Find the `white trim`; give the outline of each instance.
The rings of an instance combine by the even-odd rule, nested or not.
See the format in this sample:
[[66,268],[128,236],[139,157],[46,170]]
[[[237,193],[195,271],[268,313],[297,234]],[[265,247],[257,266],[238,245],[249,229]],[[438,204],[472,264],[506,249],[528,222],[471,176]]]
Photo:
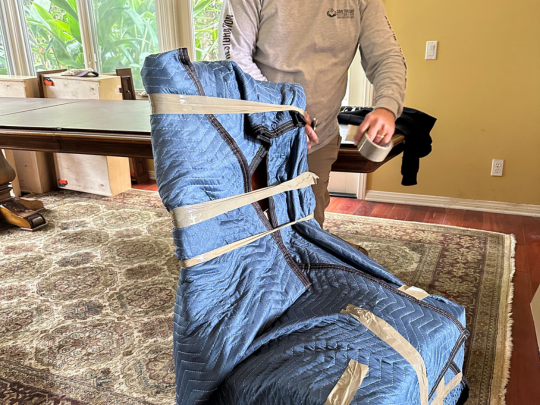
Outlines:
[[97,34],[97,30],[95,22],[93,4],[92,0],[76,0],[77,7],[77,11],[79,18],[81,36],[84,60],[86,68],[92,68],[93,70],[100,71],[100,60],[98,56],[99,50]]
[[366,107],[373,106],[374,89],[372,84],[369,81],[362,67],[360,54],[358,51],[351,64],[349,71],[349,80],[348,87],[349,105],[354,106],[361,106]]
[[192,0],[155,0],[157,25],[160,52],[168,51],[180,48],[187,48],[191,60],[195,60],[195,46],[194,33],[193,10]]
[[439,196],[421,195],[370,190],[366,194],[366,201],[393,203],[447,208],[468,210],[489,212],[531,216],[540,216],[540,205],[522,204],[492,201],[464,199]]
[[358,184],[356,196],[358,200],[364,200],[366,199],[367,187],[367,174],[365,173],[359,173],[358,178]]
[[0,0],[0,28],[4,37],[4,46],[7,58],[8,65],[8,69],[11,75],[18,75],[29,76],[34,75],[35,71],[28,36],[26,20],[24,14],[23,5],[22,1],[16,0]]
[[[368,80],[362,67],[360,54],[358,51],[349,69],[349,82],[347,88],[348,103],[352,106],[373,106],[373,101],[374,93],[373,86]],[[356,194],[358,199],[364,200],[367,190],[367,173],[360,173],[358,176],[358,185]]]
[[156,174],[155,170],[150,170],[148,171],[149,175],[149,178],[152,180],[156,180]]

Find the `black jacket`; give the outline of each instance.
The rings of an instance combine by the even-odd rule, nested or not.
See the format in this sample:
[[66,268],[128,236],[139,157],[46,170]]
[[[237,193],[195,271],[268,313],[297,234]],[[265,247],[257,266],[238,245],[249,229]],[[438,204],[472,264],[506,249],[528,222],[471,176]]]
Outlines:
[[[405,135],[405,140],[401,171],[402,176],[402,185],[407,186],[417,185],[417,174],[419,170],[419,159],[428,155],[432,150],[432,140],[430,133],[436,122],[436,118],[415,109],[405,107],[403,113],[396,121],[396,133]],[[341,112],[338,116],[338,120],[339,124],[348,125],[360,125],[364,120],[365,116],[373,110],[373,108],[361,107],[362,108],[348,107],[343,107]]]

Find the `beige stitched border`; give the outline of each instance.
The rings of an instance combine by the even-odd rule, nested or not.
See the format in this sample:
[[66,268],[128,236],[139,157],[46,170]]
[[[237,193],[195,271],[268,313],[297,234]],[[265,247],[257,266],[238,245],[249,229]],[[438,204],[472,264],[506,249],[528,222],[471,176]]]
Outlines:
[[287,227],[314,218],[313,214],[303,218],[280,226],[268,231],[254,235],[218,248],[211,251],[180,262],[180,267],[185,268],[206,262],[217,257],[248,244]]
[[293,179],[277,185],[260,189],[254,191],[231,197],[209,201],[203,203],[179,207],[172,210],[173,224],[175,228],[182,228],[202,222],[227,212],[281,193],[288,191],[300,189],[316,184],[318,176],[309,172],[305,172]]
[[349,405],[351,402],[362,383],[369,369],[368,366],[351,359],[346,369],[330,393],[324,405]]
[[151,103],[151,114],[244,114],[270,112],[285,111],[296,111],[304,115],[304,110],[296,106],[284,105],[277,105],[273,104],[242,100],[215,97],[174,94],[153,93],[148,95]]

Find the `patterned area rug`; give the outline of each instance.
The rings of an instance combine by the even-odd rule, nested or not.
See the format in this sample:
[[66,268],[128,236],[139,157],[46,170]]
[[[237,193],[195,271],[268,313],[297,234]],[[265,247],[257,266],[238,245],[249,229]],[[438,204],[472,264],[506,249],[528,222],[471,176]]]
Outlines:
[[504,405],[511,355],[511,305],[513,294],[514,253],[515,243],[513,236],[490,232],[454,227],[329,213],[324,227],[330,232],[348,241],[359,245],[366,249],[371,257],[402,280],[405,284],[417,286],[433,294],[444,296],[466,307],[467,327],[472,334],[466,345],[464,370],[471,390],[468,405]]
[[[172,315],[178,272],[170,230],[171,222],[156,193],[133,190],[115,197],[103,197],[66,191],[50,193],[39,197],[48,210],[44,214],[50,225],[31,234],[6,225],[0,225],[0,403],[11,405],[41,404],[45,405],[111,405],[174,404],[174,372],[172,354]],[[509,236],[485,232],[420,224],[329,214],[327,227],[338,236],[366,247],[372,256],[407,283],[450,298],[466,306],[471,334],[467,354],[467,374],[472,392],[471,405],[504,404],[496,398],[504,390],[510,346],[507,334],[512,266],[512,242]]]

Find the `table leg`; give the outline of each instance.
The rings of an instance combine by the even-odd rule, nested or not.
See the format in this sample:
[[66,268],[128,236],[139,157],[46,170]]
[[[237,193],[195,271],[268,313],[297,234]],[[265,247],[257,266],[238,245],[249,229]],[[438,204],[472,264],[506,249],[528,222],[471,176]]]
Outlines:
[[33,231],[47,225],[45,218],[43,216],[36,212],[36,209],[43,209],[43,204],[39,201],[9,199],[2,202],[0,202],[0,219],[13,225],[18,226],[23,230]]

